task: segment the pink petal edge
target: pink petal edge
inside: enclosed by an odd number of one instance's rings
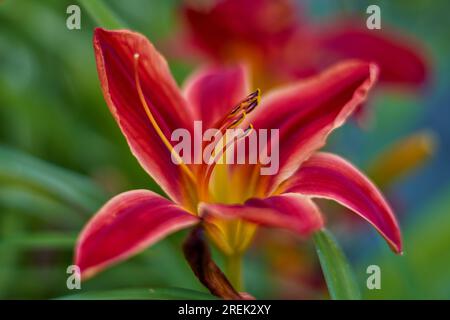
[[[352,210],[371,224],[387,241],[393,250],[397,253],[402,253],[402,243],[399,225],[393,212],[381,193],[373,183],[356,168],[351,164],[337,155],[322,152],[315,154],[305,161],[297,172],[292,177],[287,180],[283,189],[286,192],[295,192],[310,197],[324,198],[333,200]]]
[[[79,236],[76,247],[75,264],[80,268],[82,280],[88,278],[105,268],[129,257],[143,250],[147,247],[174,232],[196,224],[200,220],[172,202],[150,191],[144,190],[133,190],[117,195],[106,203],[89,221]]]

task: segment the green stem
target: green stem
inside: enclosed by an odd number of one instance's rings
[[[242,292],[243,288],[242,275],[242,255],[238,254],[236,254],[232,255],[226,256],[226,269],[225,269],[228,279],[232,285],[238,292]]]

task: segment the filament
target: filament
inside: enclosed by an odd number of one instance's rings
[[[135,52],[134,57],[134,69],[135,81],[139,98],[143,108],[153,127],[158,135],[161,139],[164,144],[170,152],[175,157],[182,169],[191,180],[196,184],[196,178],[192,172],[183,161],[177,152],[174,151],[172,145],[166,137],[159,126],[152,113],[147,103],[142,90],[140,83],[138,68],[139,58],[139,54]]]

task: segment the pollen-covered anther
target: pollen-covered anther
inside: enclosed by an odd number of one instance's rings
[[[260,89],[256,89],[255,91],[251,93],[243,100],[230,112],[228,116],[229,118],[234,117],[244,112],[248,114],[249,113],[254,110],[259,103],[260,101],[261,95],[261,91]]]
[[[243,107],[246,113],[249,113],[254,110],[259,103],[260,103],[261,95],[261,90],[258,88],[246,98],[243,102]]]
[[[224,123],[223,127],[227,129],[231,129],[237,127],[244,120],[246,116],[256,108],[260,101],[261,92],[259,88],[250,94],[235,107],[232,110],[228,115]]]

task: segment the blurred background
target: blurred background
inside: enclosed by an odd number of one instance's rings
[[[145,188],[161,192],[158,186],[145,174],[131,154],[102,97],[93,56],[92,32],[96,24],[81,5],[81,30],[68,30],[66,8],[77,1],[45,0],[5,0],[0,2],[0,298],[54,298],[76,293],[66,288],[67,268],[71,264],[76,236],[92,214],[111,196],[130,189]],[[450,24],[448,17],[450,4],[447,0],[375,1],[345,0],[298,1],[300,13],[319,26],[334,17],[348,14],[365,16],[367,5],[378,4],[381,8],[383,22],[418,40],[426,50],[430,73],[426,84],[412,93],[388,89],[378,90],[370,100],[371,122],[362,128],[353,120],[334,133],[328,148],[350,160],[369,174],[382,188],[395,207],[403,231],[405,250],[403,257],[394,255],[379,236],[365,223],[360,222],[345,211],[327,203],[322,204],[330,225],[350,260],[364,297],[370,299],[450,299],[450,128],[449,124]],[[262,231],[246,257],[244,273],[247,291],[257,298],[323,299],[328,297],[311,241],[300,241],[288,234]],[[168,238],[135,257],[100,274],[82,285],[83,293],[117,289],[177,287],[204,291],[190,270],[179,249],[185,233],[181,232]],[[127,27],[145,34],[168,58],[171,69],[179,85],[201,61],[184,60],[170,52],[170,44],[183,28],[180,18],[180,1],[109,0],[105,2]],[[380,265],[382,286],[380,290],[366,289],[367,266]],[[398,163],[408,165],[409,160],[415,163],[401,175]],[[417,162],[415,153],[400,152],[411,147],[420,149]],[[221,263],[221,256],[214,251],[215,258]]]

